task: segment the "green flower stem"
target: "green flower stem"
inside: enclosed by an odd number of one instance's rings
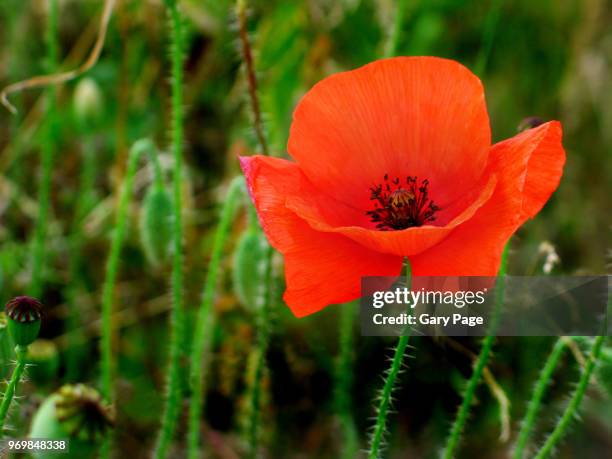
[[[560,337],[555,343],[535,385],[532,397],[528,404],[526,415],[523,419],[513,455],[513,459],[521,459],[535,424],[537,415],[540,408],[543,396],[550,383],[555,370],[566,346],[565,341]]]
[[[171,315],[170,346],[169,367],[166,384],[167,389],[165,405],[155,455],[156,459],[166,458],[176,427],[179,414],[181,394],[181,379],[180,362],[183,351],[187,347],[186,342],[183,296],[183,253],[182,240],[183,236],[182,215],[183,120],[183,85],[184,35],[182,19],[176,0],[166,0],[166,5],[169,17],[171,37],[170,53],[171,59],[172,126],[172,146],[174,161],[173,181],[174,209],[173,251],[172,282],[173,304]]]
[[[388,412],[390,407],[391,399],[397,377],[402,367],[406,349],[408,345],[410,336],[408,335],[403,335],[398,340],[392,360],[391,367],[389,368],[381,394],[377,411],[376,422],[370,442],[370,447],[368,459],[378,459],[380,456],[380,451],[383,440],[387,430],[387,420]]]
[[[112,238],[110,251],[105,268],[105,278],[102,293],[102,335],[100,343],[101,361],[101,386],[103,396],[110,402],[113,398],[112,383],[113,367],[112,336],[113,332],[112,327],[113,298],[119,266],[121,251],[125,237],[127,222],[127,212],[134,178],[139,160],[143,154],[147,152],[153,157],[155,148],[150,139],[143,139],[136,142],[130,150],[126,175],[121,188],[115,222],[115,226]]]
[[[45,126],[41,148],[41,164],[42,172],[39,186],[38,199],[38,217],[36,221],[33,249],[33,256],[31,280],[31,294],[35,297],[41,297],[43,282],[43,272],[45,261],[45,251],[47,227],[47,221],[50,205],[50,197],[53,161],[55,152],[55,145],[57,133],[57,101],[56,88],[52,85],[46,89],[46,102],[45,106],[46,114]],[[47,58],[47,72],[54,73],[58,64],[58,4],[57,0],[50,0],[48,14],[46,36]]]
[[[508,244],[504,250],[498,275],[498,283],[495,290],[496,295],[492,321],[487,335],[483,340],[482,347],[475,364],[472,375],[468,381],[458,413],[452,426],[442,456],[445,459],[452,459],[459,443],[465,426],[476,390],[479,384],[488,361],[495,338],[501,314],[500,313],[503,302],[505,286],[504,279],[507,268]]]
[[[385,44],[384,57],[393,57],[397,55],[401,38],[401,34],[406,10],[406,0],[397,0],[396,4],[397,6],[394,16],[393,27],[392,25],[390,36]]]
[[[191,350],[191,362],[190,375],[191,397],[189,409],[188,444],[188,459],[199,459],[200,418],[203,408],[204,384],[204,374],[209,361],[208,356],[211,347],[214,334],[215,318],[213,306],[220,262],[223,254],[223,249],[230,232],[230,226],[238,206],[238,200],[244,193],[244,177],[238,177],[231,181],[222,209],[219,222],[214,237],[212,251],[204,286],[203,294],[195,328]]]
[[[355,310],[358,306],[358,303],[349,303],[342,306],[340,321],[340,336],[339,343],[340,347],[335,378],[334,395],[336,412],[341,423],[344,437],[343,440],[342,457],[347,459],[354,458],[358,447],[355,425],[351,412],[352,404],[351,396],[353,387],[354,332],[353,328],[354,324]]]
[[[396,345],[390,368],[387,370],[384,384],[378,400],[378,404],[376,414],[376,422],[370,440],[370,447],[368,455],[368,459],[379,459],[385,434],[387,433],[387,419],[393,393],[397,378],[401,370],[410,338],[408,334],[400,336]],[[409,262],[406,259],[405,266],[405,274],[408,283],[407,287],[410,288],[411,280],[411,270]]]
[[[15,347],[17,362],[3,397],[0,407],[0,437],[3,436],[4,430],[4,426],[13,397],[17,386],[21,380],[26,364],[27,346],[18,346]]]
[[[269,310],[272,293],[272,260],[274,251],[272,247],[268,245],[263,261],[262,271],[265,275],[264,282],[260,294],[257,299],[256,310],[256,321],[257,339],[255,351],[255,364],[253,378],[249,393],[249,404],[250,412],[249,423],[247,429],[247,438],[250,449],[249,453],[249,457],[253,459],[257,457],[259,446],[259,439],[261,407],[261,397],[262,383],[266,365],[266,357],[268,348],[270,331],[269,316]]]
[[[543,459],[549,457],[558,443],[560,442],[565,435],[573,419],[577,416],[580,405],[588,387],[589,383],[602,349],[606,336],[597,336],[592,347],[590,355],[582,371],[581,376],[568,405],[559,421],[554,429],[546,440],[541,448],[534,457],[536,459]]]

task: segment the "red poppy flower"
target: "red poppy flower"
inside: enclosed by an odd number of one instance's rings
[[[359,297],[361,276],[394,276],[400,274],[403,257],[409,258],[413,275],[467,275],[490,276],[497,274],[504,245],[521,224],[538,213],[559,183],[565,159],[560,122],[552,121],[491,146],[490,125],[481,81],[458,62],[433,57],[401,57],[376,61],[356,70],[335,74],[319,82],[304,96],[294,113],[287,150],[294,161],[260,156],[241,157],[241,164],[262,225],[271,245],[284,255],[287,290],[283,298],[297,317],[315,312],[330,304],[345,302]]]

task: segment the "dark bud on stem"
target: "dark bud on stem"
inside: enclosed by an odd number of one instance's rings
[[[27,346],[33,342],[38,336],[40,330],[43,306],[37,299],[25,296],[18,296],[9,301],[6,305],[5,310],[8,319],[8,327],[11,335],[14,341],[16,346]]]

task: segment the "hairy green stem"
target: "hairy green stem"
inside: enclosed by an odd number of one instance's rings
[[[406,8],[406,0],[397,0],[396,5],[396,11],[395,11],[393,24],[387,41],[385,44],[384,57],[393,57],[397,55],[401,39],[402,31]]]
[[[394,390],[397,377],[402,367],[406,349],[408,345],[410,336],[408,335],[403,335],[398,340],[390,366],[385,381],[380,397],[379,404],[377,409],[376,422],[371,438],[368,459],[379,459],[383,440],[387,430],[387,417],[391,402],[391,398]]]
[[[349,303],[342,306],[340,321],[339,355],[336,369],[334,391],[335,409],[341,424],[344,438],[341,457],[348,459],[354,457],[358,447],[356,430],[354,421],[351,413],[352,403],[351,397],[353,386],[354,330],[353,329],[355,313],[355,309],[358,307],[358,303]]]
[[[272,247],[268,245],[262,263],[261,272],[265,273],[264,283],[257,298],[256,311],[256,322],[257,338],[255,350],[255,364],[252,382],[249,393],[249,405],[250,411],[249,422],[247,430],[247,438],[250,449],[249,456],[252,459],[256,458],[259,450],[259,440],[261,409],[261,399],[262,383],[266,365],[266,357],[268,348],[270,331],[269,316],[269,310],[272,292],[272,263],[273,251]]]
[[[50,197],[53,161],[55,152],[55,145],[57,134],[57,96],[55,87],[51,86],[46,89],[45,109],[46,113],[45,127],[43,135],[43,142],[41,146],[41,167],[42,171],[40,180],[38,196],[38,217],[36,221],[34,238],[31,283],[32,296],[37,297],[41,296],[43,284],[43,273],[45,261],[45,251],[47,228],[47,222],[50,205]],[[56,70],[58,63],[59,46],[58,41],[58,0],[50,0],[48,14],[46,36],[47,58],[47,72],[52,73]]]
[[[549,457],[557,445],[565,435],[573,419],[577,416],[580,405],[588,387],[592,375],[600,355],[606,336],[597,336],[592,346],[589,358],[582,370],[580,379],[563,414],[554,429],[548,437],[541,448],[534,457],[536,459],[543,459]]]
[[[368,455],[368,459],[379,459],[381,454],[384,438],[387,432],[387,419],[397,378],[402,368],[405,355],[409,342],[410,336],[406,331],[402,336],[400,336],[396,345],[389,369],[387,371],[383,387],[379,397],[376,413],[376,420],[373,431],[370,438],[370,446]],[[407,259],[405,262],[405,274],[407,282],[407,287],[411,288],[411,268]]]
[[[212,339],[214,334],[215,318],[213,306],[219,268],[225,244],[230,232],[230,226],[238,206],[238,200],[244,193],[244,177],[238,177],[231,181],[222,209],[219,222],[214,237],[212,251],[204,286],[201,303],[198,313],[191,350],[191,362],[190,375],[191,397],[189,409],[188,444],[188,459],[199,459],[200,418],[203,410],[204,384],[204,375],[209,361],[208,356],[212,343]]]
[[[503,301],[505,284],[504,279],[507,268],[508,244],[504,250],[501,261],[495,293],[495,303],[492,321],[487,334],[483,340],[481,350],[475,363],[473,371],[471,376],[467,383],[462,402],[454,422],[450,430],[442,456],[445,459],[452,459],[459,443],[467,420],[474,396],[489,358],[494,341],[501,314],[501,309]]]
[[[171,37],[170,53],[171,59],[172,126],[172,147],[174,159],[173,184],[174,204],[172,283],[173,305],[171,315],[170,346],[169,367],[166,384],[167,391],[163,415],[155,453],[155,457],[159,459],[166,457],[176,428],[179,414],[181,394],[181,377],[180,365],[181,355],[186,343],[183,295],[183,253],[182,240],[183,236],[182,217],[183,120],[183,85],[184,35],[182,19],[176,0],[166,0],[166,5],[169,17]]]
[[[513,455],[513,459],[521,459],[523,455],[536,421],[536,417],[540,408],[543,396],[550,383],[555,370],[566,346],[565,342],[562,338],[558,338],[544,366],[534,387],[533,394],[531,399],[528,404],[526,414],[521,424],[521,428],[518,437]]]
[[[6,389],[0,405],[0,437],[2,437],[4,433],[4,426],[12,400],[17,386],[21,380],[26,364],[27,346],[23,346],[17,345],[15,350],[17,361],[10,380]]]

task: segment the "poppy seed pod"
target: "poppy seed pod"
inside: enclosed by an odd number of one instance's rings
[[[112,410],[103,403],[101,396],[96,390],[83,384],[74,385],[65,385],[46,399],[40,406],[33,419],[29,435],[30,438],[42,438],[54,440],[64,440],[69,439],[70,444],[69,451],[65,457],[83,459],[96,457],[100,445],[107,429],[114,424]],[[55,457],[50,453],[43,451],[38,451],[33,456],[38,459],[50,457]]]
[[[37,299],[26,296],[18,296],[9,301],[6,305],[5,310],[8,319],[8,328],[16,346],[27,346],[33,342],[38,336],[41,326],[42,310],[43,306]]]

